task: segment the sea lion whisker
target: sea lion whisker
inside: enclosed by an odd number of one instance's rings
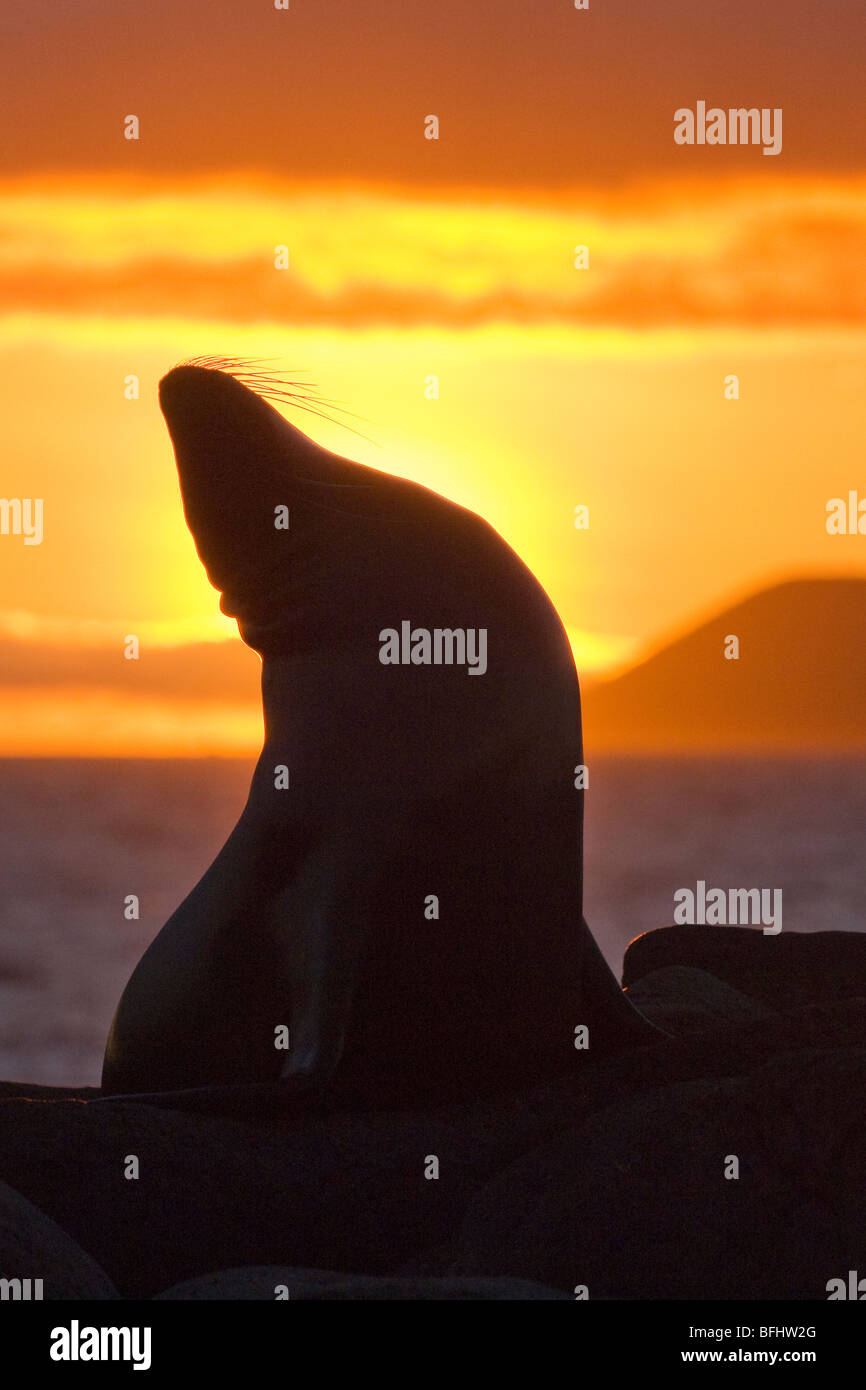
[[[377,441],[331,414],[329,410],[369,423],[369,417],[363,417],[340,403],[323,397],[316,389],[316,383],[297,381],[294,376],[258,364],[277,361],[277,358],[245,358],[205,355],[186,359],[175,365],[179,367],[191,366],[222,372],[233,377],[263,398],[281,401],[340,425],[380,448]],[[304,369],[286,369],[293,373]],[[309,388],[302,391],[300,387]]]

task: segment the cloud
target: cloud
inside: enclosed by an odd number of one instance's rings
[[[862,249],[866,235],[866,179],[753,180],[635,187],[630,197],[587,191],[517,201],[512,195],[430,196],[385,188],[311,186],[300,190],[271,179],[264,188],[238,179],[198,180],[193,186],[126,179],[120,189],[93,179],[67,187],[50,180],[0,184],[0,294],[7,313],[128,316],[184,316],[228,322],[361,327],[437,325],[461,328],[492,322],[638,327],[716,325],[780,326],[859,323],[866,319],[866,277]],[[289,247],[289,270],[274,269],[275,246]],[[589,247],[589,270],[574,269],[576,245]]]
[[[27,641],[0,634],[0,723],[3,727],[1,756],[93,756],[114,757],[255,756],[262,743],[261,661],[241,640],[196,642],[164,648],[143,641],[139,661],[123,659],[121,637],[111,646],[49,640],[44,634]]]
[[[155,647],[142,642],[140,659],[127,661],[123,655],[123,634],[112,647],[41,641],[26,641],[0,637],[0,689],[83,690],[124,693],[128,698],[150,697],[220,703],[249,701],[259,708],[261,660],[239,640],[191,643],[173,647]]]

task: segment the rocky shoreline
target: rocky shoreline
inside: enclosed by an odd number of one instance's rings
[[[132,1102],[94,1104],[99,1091],[0,1084],[0,1279],[43,1279],[44,1299],[688,1299],[825,1300],[829,1282],[863,1266],[866,1228],[866,936],[841,932],[768,936],[744,928],[669,927],[636,938],[625,956],[623,979],[630,999],[666,1033],[656,1044],[606,1058],[533,1092],[423,1113],[321,1111],[298,1118],[193,1115]],[[138,1178],[124,1177],[130,1155],[138,1158]],[[431,1155],[438,1160],[438,1178],[425,1177]]]

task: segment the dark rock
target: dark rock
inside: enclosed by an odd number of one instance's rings
[[[96,1259],[125,1297],[150,1297],[183,1281],[243,1266],[269,1266],[389,1278],[394,1288],[416,1278],[517,1278],[564,1289],[589,1282],[591,1297],[712,1296],[813,1297],[814,1272],[796,1258],[790,1222],[800,1221],[799,1241],[813,1241],[820,1264],[841,1260],[840,1271],[859,1266],[838,1232],[863,1235],[858,1186],[859,1076],[852,1060],[866,1058],[866,999],[717,1024],[714,1028],[598,1059],[574,1052],[576,1074],[530,1092],[432,1113],[320,1113],[258,1123],[121,1101],[9,1099],[0,1102],[0,1143],[5,1177]],[[748,1246],[751,1224],[773,1274],[772,1220],[777,1218],[780,1271],[760,1283]],[[742,1158],[739,1183],[717,1178],[725,1153]],[[814,1108],[799,1149],[789,1136],[804,1103]],[[125,1160],[134,1153],[140,1161],[139,1179],[124,1178]],[[425,1158],[439,1158],[439,1180],[423,1178]],[[731,999],[702,981],[707,997],[731,1007]],[[466,1261],[457,1260],[464,1229]]]
[[[790,1008],[817,1001],[835,1001],[866,996],[866,933],[832,931],[808,933],[782,932],[773,937],[756,928],[681,925],[661,928],[639,936],[627,947],[623,968],[623,985],[629,987],[652,971],[671,966],[686,966],[706,971],[734,988],[775,1008]]]
[[[716,1027],[719,1022],[769,1018],[775,1015],[766,1006],[735,989],[703,970],[682,966],[670,966],[642,976],[625,991],[633,1004],[652,1022],[671,1036],[705,1031]]]
[[[427,1252],[453,1240],[469,1199],[498,1168],[541,1141],[575,1112],[566,1088],[549,1097],[512,1096],[496,1105],[457,1108],[432,1115],[396,1113],[312,1116],[265,1129],[236,1120],[208,1117],[124,1102],[9,1100],[0,1102],[0,1145],[4,1176],[42,1208],[109,1271],[123,1297],[148,1297],[182,1280],[240,1264],[327,1268],[374,1275],[427,1273]],[[439,1159],[439,1180],[424,1179],[426,1156]],[[127,1180],[123,1170],[128,1156],[138,1157],[140,1177]]]
[[[116,1299],[118,1295],[107,1275],[58,1225],[12,1188],[0,1182],[0,1279],[30,1280],[31,1298],[36,1292],[32,1280],[42,1280],[42,1300]]]
[[[861,1265],[866,1241],[866,1046],[775,1056],[748,1076],[716,1077],[653,1090],[601,1110],[495,1178],[473,1202],[464,1226],[463,1257],[457,1266],[464,1275],[517,1275],[567,1290],[586,1284],[591,1299],[825,1299],[827,1281]],[[739,1159],[739,1179],[725,1178],[725,1166],[730,1154]]]
[[[97,1087],[81,1087],[75,1088],[0,1081],[0,1101],[10,1099],[47,1100],[89,1100],[98,1098],[102,1092]]]
[[[248,1300],[275,1301],[276,1286],[286,1286],[291,1301],[347,1300],[561,1300],[569,1297],[560,1291],[526,1281],[494,1278],[488,1279],[438,1278],[423,1279],[371,1278],[324,1271],[273,1267],[248,1267],[218,1271],[178,1285],[156,1296],[159,1300]]]

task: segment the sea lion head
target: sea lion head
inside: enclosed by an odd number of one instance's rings
[[[482,618],[503,625],[497,656],[499,670],[538,660],[558,665],[576,693],[576,678],[568,641],[555,610],[536,579],[508,545],[482,518],[420,485],[336,455],[303,434],[258,393],[228,371],[183,364],[166,374],[159,386],[160,403],[174,447],[185,515],[211,583],[222,592],[221,610],[237,618],[243,639],[264,655],[370,640],[369,614],[391,628],[407,618],[417,627],[479,627]]]

